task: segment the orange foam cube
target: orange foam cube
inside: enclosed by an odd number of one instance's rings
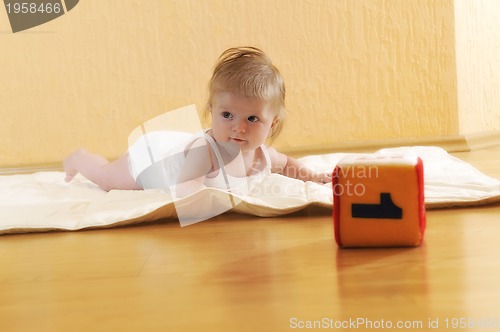
[[[340,160],[333,173],[334,208],[333,213],[335,236],[337,244],[341,247],[381,247],[414,246],[420,245],[423,239],[426,225],[426,215],[424,197],[423,172],[423,162],[417,155],[408,154],[395,156],[375,155],[349,155]]]

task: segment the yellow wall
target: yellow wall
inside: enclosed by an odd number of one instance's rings
[[[429,137],[458,134],[465,125],[459,121],[454,25],[454,1],[383,0],[270,0],[162,0],[108,1],[82,0],[73,10],[58,19],[23,32],[11,34],[5,10],[0,9],[0,112],[1,122],[0,166],[17,166],[61,161],[65,154],[82,145],[113,159],[125,150],[129,132],[145,120],[169,110],[192,103],[201,111],[205,103],[207,83],[214,63],[221,52],[231,46],[253,45],[264,49],[280,69],[286,80],[289,117],[285,129],[274,145],[284,150],[294,147],[325,146],[346,142],[396,138]]]
[[[460,128],[460,132],[464,134],[481,132],[500,131],[500,1],[494,0],[455,0],[456,37],[457,73]]]

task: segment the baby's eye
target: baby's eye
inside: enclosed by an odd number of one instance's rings
[[[255,122],[259,121],[259,118],[256,116],[249,116],[248,119],[249,122]]]
[[[233,117],[232,116],[230,112],[223,112],[222,115],[225,119],[229,119]]]

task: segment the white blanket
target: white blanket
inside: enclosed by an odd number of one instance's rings
[[[53,230],[76,230],[99,227],[107,227],[144,222],[176,217],[175,207],[170,195],[159,190],[127,191],[114,190],[109,192],[102,191],[96,186],[79,175],[70,183],[65,183],[63,172],[40,172],[31,174],[0,176],[0,233],[17,233]],[[407,147],[381,150],[377,154],[397,154],[410,151],[420,156],[424,164],[425,204],[429,208],[484,204],[500,201],[500,181],[487,176],[468,164],[435,147]],[[331,213],[332,201],[332,193],[331,184],[323,185],[291,179],[277,174],[273,174],[259,185],[258,195],[239,197],[241,201],[232,211],[263,217],[285,215],[312,205],[324,207],[326,214]],[[318,170],[331,172],[345,153],[317,155],[300,158],[310,167]],[[208,188],[182,199],[187,203],[196,201],[199,195],[211,195],[223,197],[228,194],[216,189]]]

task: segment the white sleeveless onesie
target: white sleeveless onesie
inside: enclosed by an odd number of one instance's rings
[[[217,170],[210,173],[205,177],[204,186],[221,189],[241,194],[247,194],[249,181],[260,180],[271,173],[271,161],[267,148],[263,143],[260,147],[266,162],[261,172],[244,178],[232,176],[226,172],[225,166],[218,145],[208,133],[209,128],[195,134],[171,131],[159,131],[147,133],[138,139],[128,150],[130,172],[136,183],[144,189],[161,189],[168,191],[178,183],[178,176],[185,165],[185,156],[193,142],[201,138],[207,142],[216,158],[217,165],[215,165]]]

